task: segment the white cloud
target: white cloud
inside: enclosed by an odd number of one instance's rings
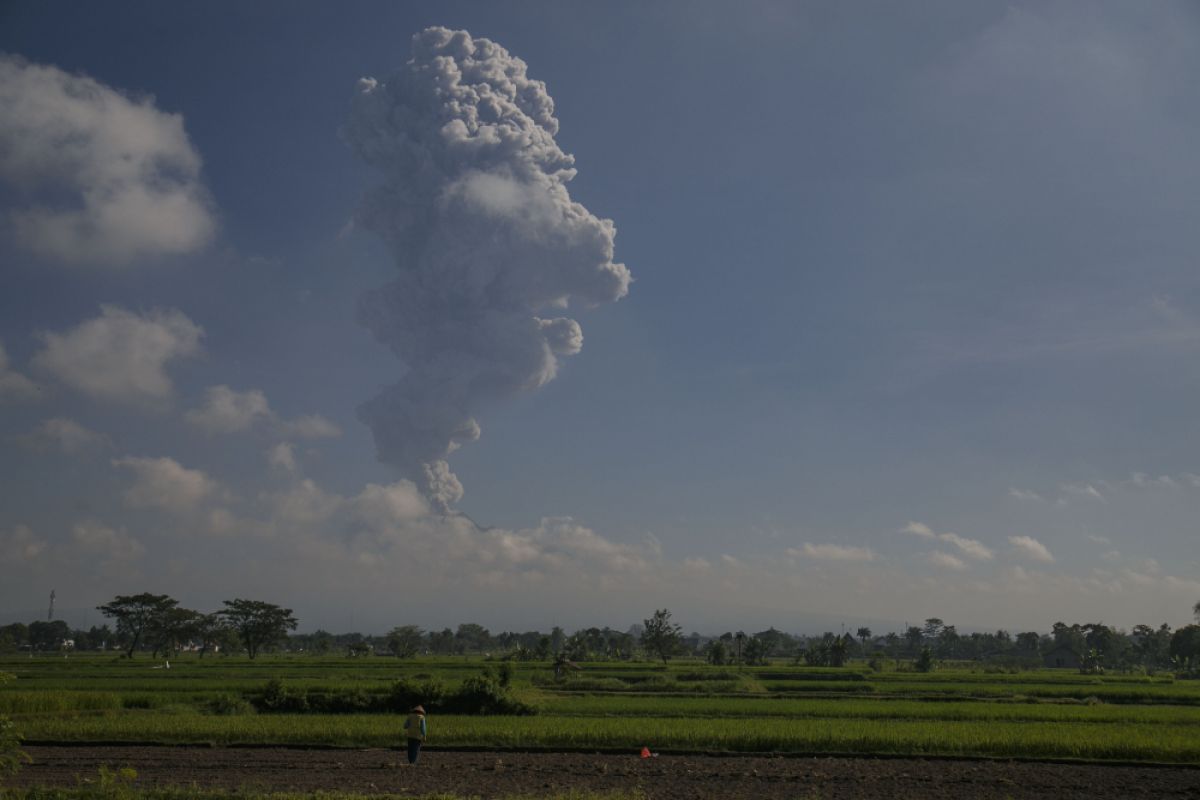
[[[185,415],[185,419],[190,423],[210,433],[233,433],[247,430],[252,427],[257,420],[271,418],[272,414],[265,394],[259,390],[253,390],[238,392],[225,385],[211,386],[206,391],[204,404],[199,408],[189,410]]]
[[[901,532],[909,533],[924,538],[934,538],[935,534],[929,526],[923,523],[917,522],[909,522],[906,526],[901,529]]]
[[[173,385],[165,370],[169,361],[198,354],[203,330],[178,310],[156,310],[143,314],[135,314],[114,306],[104,305],[99,317],[85,321],[64,333],[41,333],[44,347],[32,360],[35,367],[54,376],[65,384],[93,398],[117,402],[160,403],[172,397]]]
[[[39,450],[56,450],[68,454],[77,454],[112,447],[112,441],[108,436],[90,430],[75,421],[65,418],[53,418],[45,421],[33,431],[20,437],[20,441],[31,448]]]
[[[38,388],[33,381],[10,368],[7,354],[2,344],[0,344],[0,401],[9,400],[28,400],[38,397]]]
[[[182,115],[159,112],[152,97],[131,98],[93,79],[11,57],[0,57],[0,148],[0,178],[9,185],[18,204],[7,212],[9,232],[20,245],[45,258],[68,263],[119,265],[197,250],[211,239],[217,225],[200,179],[201,159],[185,132]]]
[[[1154,477],[1145,473],[1137,472],[1133,472],[1130,478],[1130,482],[1137,488],[1179,488],[1179,484],[1172,477],[1165,475]]]
[[[959,571],[967,569],[966,563],[957,557],[948,553],[941,551],[935,551],[927,555],[930,563],[936,566],[955,570]]]
[[[172,458],[126,457],[112,460],[113,466],[130,469],[134,474],[134,483],[124,494],[125,501],[129,506],[137,508],[162,508],[170,511],[181,512],[194,508],[198,503],[216,491],[218,485],[202,471],[185,468]]]
[[[954,545],[963,553],[969,557],[978,560],[991,560],[994,556],[994,552],[980,542],[976,540],[964,538],[952,533],[943,533],[938,538]]]
[[[1043,498],[1037,493],[1032,491],[1015,488],[1010,488],[1009,492],[1009,496],[1022,501],[1040,502]]]
[[[340,436],[342,432],[337,425],[317,414],[303,415],[290,420],[282,420],[272,409],[264,393],[257,389],[238,391],[223,384],[207,388],[202,406],[187,411],[184,418],[191,424],[211,434],[226,434],[246,431],[261,423],[271,425],[275,434],[288,438],[324,438]]]
[[[1061,487],[1061,491],[1068,496],[1075,496],[1102,502],[1106,502],[1105,496],[1097,489],[1093,485],[1084,483],[1085,484],[1066,484]],[[1060,497],[1059,504],[1064,505],[1067,501],[1066,497]]]
[[[841,561],[873,561],[876,557],[874,552],[868,548],[833,544],[814,544],[805,542],[800,549],[792,548],[787,549],[788,556],[801,557],[820,560]]]
[[[267,454],[267,459],[269,464],[274,467],[283,469],[289,472],[296,472],[297,465],[292,445],[286,442],[280,442],[268,449]]]
[[[46,542],[34,535],[33,531],[26,525],[16,525],[10,532],[0,532],[0,563],[12,565],[22,564],[39,556],[46,548]]]
[[[1040,542],[1030,536],[1009,536],[1008,540],[1015,550],[1023,556],[1032,560],[1045,563],[1053,563],[1055,559],[1048,549]]]
[[[106,562],[128,561],[143,556],[146,548],[123,529],[118,530],[94,521],[84,521],[75,525],[72,530],[72,542],[79,551],[96,555]]]
[[[918,522],[910,522],[900,531],[915,535],[925,539],[936,539],[950,543],[956,547],[963,553],[971,558],[978,560],[990,560],[994,557],[994,553],[982,543],[976,540],[965,538],[950,532],[937,534],[928,525]]]

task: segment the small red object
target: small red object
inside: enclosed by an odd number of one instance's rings
[[[650,752],[649,748],[644,746],[641,750],[640,757],[644,759],[649,758],[653,755]]]

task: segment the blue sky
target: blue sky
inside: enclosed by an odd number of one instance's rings
[[[13,578],[0,587],[0,609],[31,618],[52,586],[77,615],[118,593],[162,590],[204,609],[236,594],[291,605],[307,627],[439,626],[473,619],[496,628],[631,623],[666,605],[687,628],[821,630],[840,621],[892,626],[936,615],[957,626],[1045,630],[1056,620],[1183,624],[1200,595],[1195,523],[1200,500],[1194,409],[1200,385],[1200,295],[1196,273],[1200,111],[1190,79],[1200,68],[1200,13],[1183,2],[1138,9],[1108,3],[763,4],[520,3],[356,4],[6,4],[0,14],[5,94],[23,110],[0,127],[0,440],[0,560]],[[633,273],[627,296],[554,309],[582,326],[583,350],[557,354],[557,377],[535,390],[488,397],[471,410],[483,433],[445,458],[465,491],[447,515],[430,502],[417,470],[377,461],[374,434],[356,411],[406,369],[355,317],[360,298],[393,280],[404,254],[352,219],[385,172],[361,160],[346,132],[364,75],[389,85],[412,56],[412,37],[431,25],[502,45],[553,98],[557,147],[576,158],[569,198],[616,225],[615,258]],[[69,156],[49,144],[65,126],[88,144]],[[62,223],[102,219],[72,240]],[[414,179],[396,166],[393,187]]]

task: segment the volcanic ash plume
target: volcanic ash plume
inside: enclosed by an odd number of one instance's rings
[[[413,58],[386,81],[362,78],[343,136],[361,158],[382,172],[385,182],[365,195],[355,223],[380,235],[392,250],[398,272],[395,280],[363,296],[358,318],[409,367],[400,380],[360,407],[358,416],[373,429],[379,460],[394,465],[419,484],[433,503],[444,512],[461,497],[463,488],[444,460],[453,450],[481,434],[474,416],[483,405],[543,385],[555,377],[559,357],[580,352],[583,334],[576,320],[546,313],[546,309],[566,309],[572,300],[592,304],[617,300],[627,293],[631,273],[613,259],[614,225],[571,200],[566,185],[574,177],[573,158],[558,147],[553,102],[542,82],[527,78],[525,63],[488,39],[474,39],[465,32],[432,27],[413,37]]]

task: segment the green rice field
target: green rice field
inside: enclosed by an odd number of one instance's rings
[[[548,663],[513,664],[510,693],[537,711],[525,716],[446,714],[430,709],[430,745],[539,749],[636,749],[646,744],[660,751],[701,751],[940,755],[1136,761],[1200,764],[1200,682],[1139,675],[1088,675],[1050,670],[1004,673],[964,670],[933,672],[872,672],[861,666],[837,670],[785,665],[740,669],[680,661],[666,666],[644,663],[590,663],[557,682]],[[349,693],[363,703],[383,702],[398,679],[439,682],[450,688],[499,664],[475,658],[414,659],[271,656],[252,661],[239,657],[184,657],[166,669],[152,660],[73,655],[68,658],[0,658],[0,669],[17,677],[0,687],[0,713],[9,715],[29,742],[104,742],[396,746],[400,721],[396,713],[278,713],[253,707],[268,681],[278,678],[289,690],[330,695]]]

